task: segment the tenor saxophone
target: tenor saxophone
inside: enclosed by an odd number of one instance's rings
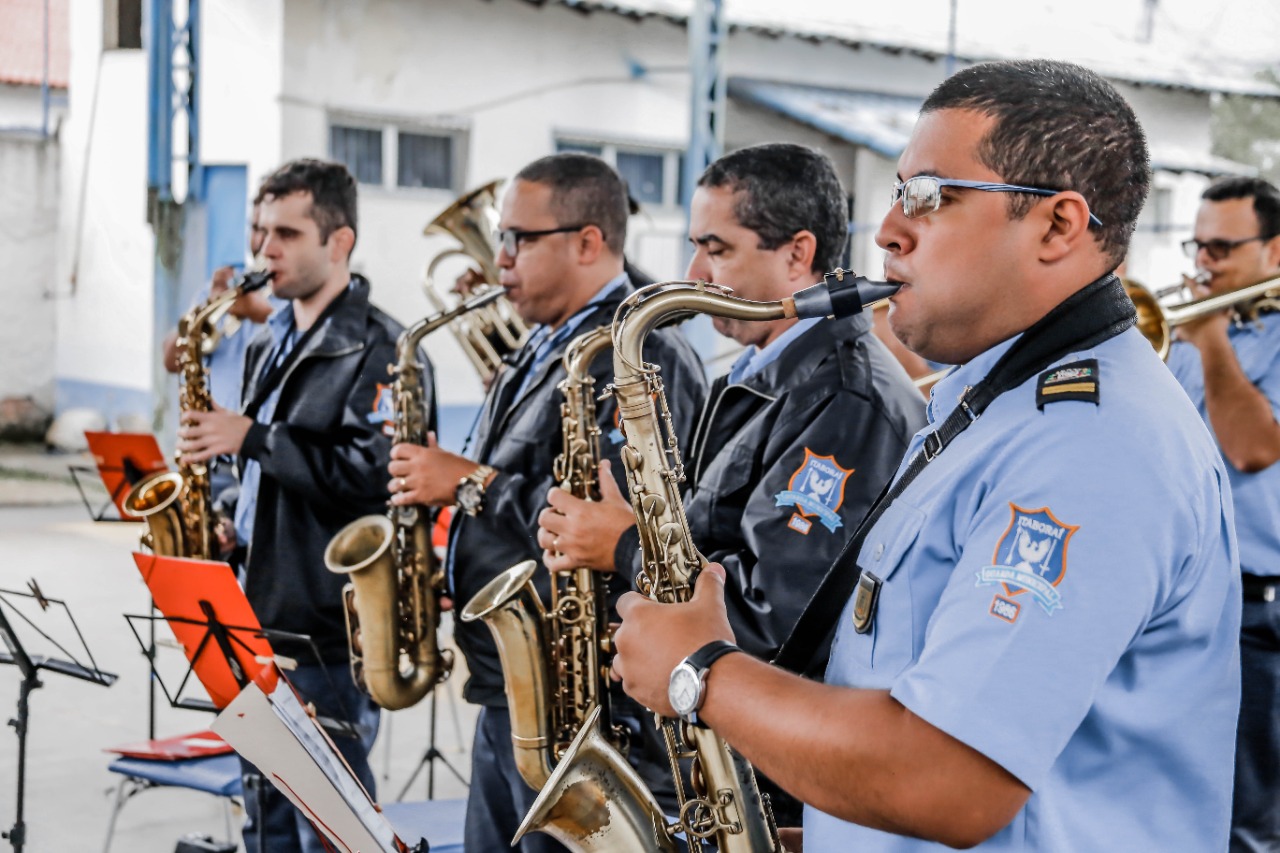
[[[438,635],[443,574],[431,543],[432,514],[422,507],[390,505],[387,513],[364,516],[346,525],[328,543],[323,560],[330,571],[351,577],[343,591],[353,680],[382,708],[397,710],[413,706],[450,673],[453,662],[452,651],[439,648]],[[435,313],[403,332],[397,342],[396,363],[388,368],[393,375],[394,443],[427,444],[422,365],[417,358],[422,339],[468,312],[487,306],[504,293],[496,287],[447,311]]]
[[[641,592],[661,602],[683,602],[692,597],[696,576],[706,561],[692,540],[679,487],[685,476],[658,367],[643,361],[642,350],[646,336],[671,316],[691,312],[747,321],[849,315],[897,291],[897,285],[873,282],[836,270],[821,283],[777,302],[754,302],[733,297],[729,289],[700,282],[665,282],[636,291],[619,307],[613,327],[615,379],[610,388],[616,399],[626,443],[621,452],[632,505],[636,515],[643,562],[635,584]],[[672,769],[680,811],[675,822],[667,824],[651,795],[632,802],[614,804],[631,789],[618,781],[632,768],[587,725],[564,756],[521,825],[517,839],[530,830],[547,832],[572,849],[582,851],[672,850],[676,833],[684,833],[691,853],[703,850],[709,840],[720,853],[782,852],[768,800],[759,793],[751,766],[713,731],[658,717]],[[692,760],[689,791],[685,787],[679,766],[683,759]],[[652,837],[637,837],[633,827],[647,822],[655,827]]]
[[[602,661],[608,650],[607,606],[598,574],[585,567],[554,574],[549,607],[544,607],[531,579],[539,568],[534,561],[525,561],[503,572],[475,595],[459,614],[462,621],[482,620],[493,634],[502,662],[517,770],[532,789],[544,786],[561,754],[566,750],[594,707],[601,708],[601,725],[615,745],[625,749],[623,733],[611,726],[608,703],[608,668]],[[562,359],[567,376],[561,383],[562,449],[554,463],[554,475],[560,488],[583,500],[599,500],[598,468],[601,457],[591,364],[598,354],[612,345],[610,326],[602,326],[575,337]]]
[[[157,555],[209,559],[217,558],[215,527],[208,467],[205,463],[184,464],[179,451],[174,455],[178,470],[155,472],[134,484],[122,503],[124,514],[147,521],[148,531],[142,536],[142,544]],[[213,407],[204,358],[212,352],[219,335],[217,324],[240,296],[257,290],[268,284],[273,272],[250,272],[225,291],[192,308],[179,319],[176,339],[179,382],[179,411],[209,412]]]

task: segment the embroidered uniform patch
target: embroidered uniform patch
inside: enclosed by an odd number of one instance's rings
[[[806,535],[812,527],[811,517],[815,516],[832,533],[844,524],[837,513],[843,502],[846,482],[855,469],[845,469],[836,462],[834,456],[818,456],[806,447],[804,462],[790,477],[787,489],[775,495],[775,507],[795,507],[797,511],[788,522],[788,528]]]
[[[1011,624],[1016,622],[1021,608],[1019,604],[1011,599],[996,594],[993,599],[990,609],[990,614]]]
[[[394,422],[395,416],[392,386],[379,383],[371,410],[366,416],[367,421],[373,424],[381,423],[383,435],[394,436]]]
[[[1012,623],[1018,611],[1000,608],[1005,615],[997,612],[997,603],[1001,600],[1012,603],[1011,598],[1028,592],[1050,617],[1063,606],[1059,587],[1067,572],[1067,544],[1079,527],[1060,522],[1047,507],[1029,510],[1010,503],[1012,520],[997,544],[992,559],[993,564],[977,571],[977,586],[999,585],[1010,598],[993,600],[991,613]],[[1006,618],[1012,612],[1013,619]]]
[[[1099,368],[1097,359],[1086,359],[1052,369],[1041,374],[1038,381],[1036,395],[1036,407],[1042,411],[1046,403],[1068,400],[1084,401],[1098,404],[1100,399],[1099,384]]]

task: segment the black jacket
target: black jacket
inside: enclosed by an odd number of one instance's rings
[[[449,540],[451,556],[451,588],[456,605],[462,607],[497,574],[526,559],[541,561],[542,549],[536,544],[537,516],[546,505],[546,495],[553,483],[552,464],[562,447],[560,384],[566,376],[561,362],[567,341],[555,349],[520,395],[510,400],[531,354],[527,348],[516,354],[513,364],[502,372],[487,395],[474,442],[477,460],[493,466],[500,472],[487,488],[484,509],[476,518],[456,512]],[[645,360],[659,363],[679,442],[689,441],[693,424],[705,401],[706,383],[701,363],[679,330],[670,328],[652,332],[646,341]],[[491,706],[506,707],[501,665],[491,633],[483,622],[455,622],[455,638],[465,657],[470,676],[463,692],[469,702]],[[597,420],[602,429],[601,454],[610,461],[620,487],[626,495],[624,471],[618,455],[622,440],[615,423],[616,406],[611,397],[597,402]],[[611,323],[619,303],[633,291],[628,285],[613,292],[586,315],[574,334]],[[597,357],[591,368],[597,392],[602,392],[613,377],[611,349]],[[534,580],[544,603],[550,599],[549,573],[540,570]],[[630,583],[630,572],[610,580],[611,586]]]
[[[739,384],[729,384],[726,376],[714,381],[692,445],[685,508],[694,542],[709,560],[725,565],[727,614],[740,647],[769,661],[785,640],[822,577],[899,464],[914,433],[926,424],[924,401],[896,360],[871,332],[869,314],[817,324],[789,344],[777,359]],[[618,545],[619,565],[628,565],[638,546],[633,529]]]
[[[325,663],[344,663],[348,654],[341,590],[348,578],[327,571],[322,557],[329,541],[342,527],[360,516],[387,512],[387,471],[393,428],[389,415],[389,366],[395,362],[395,346],[403,327],[369,302],[369,283],[355,275],[352,285],[322,324],[302,345],[279,385],[281,392],[271,423],[251,425],[240,454],[259,463],[261,474],[253,532],[246,559],[245,591],[263,627],[311,635]],[[245,404],[256,400],[264,365],[275,345],[269,330],[256,337],[246,354]],[[314,663],[306,647],[276,640],[274,648],[305,663]],[[428,420],[434,425],[435,405],[430,364],[424,361]]]

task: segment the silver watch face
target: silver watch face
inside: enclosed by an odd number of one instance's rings
[[[455,491],[455,496],[458,506],[466,512],[473,514],[478,510],[482,502],[483,496],[481,489],[475,482],[465,481],[459,485]]]
[[[685,661],[673,670],[669,680],[668,699],[673,709],[682,717],[686,717],[696,710],[701,692],[701,681],[695,669]]]

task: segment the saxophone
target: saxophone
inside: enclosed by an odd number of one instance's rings
[[[539,567],[531,559],[509,568],[484,587],[460,612],[462,621],[483,620],[494,636],[503,666],[517,770],[532,788],[540,789],[594,707],[601,708],[601,723],[617,747],[625,749],[624,733],[610,726],[608,710],[608,668],[601,657],[608,652],[607,604],[597,574],[586,567],[554,574],[549,608],[544,608],[531,579]],[[612,345],[610,326],[602,326],[575,337],[562,357],[567,376],[559,387],[562,393],[562,451],[553,464],[559,487],[584,500],[599,500],[598,468],[601,457],[592,377],[588,369],[597,355]]]
[[[437,634],[440,619],[439,600],[444,576],[431,544],[432,513],[419,506],[390,506],[387,513],[364,516],[348,524],[329,541],[324,556],[326,567],[332,572],[351,576],[343,591],[353,679],[378,705],[391,711],[413,706],[450,673],[454,661],[451,650],[440,650]],[[417,359],[418,346],[425,337],[466,313],[487,306],[504,293],[495,287],[447,311],[435,313],[403,332],[397,342],[397,363],[387,368],[395,377],[392,394],[395,415],[394,442],[427,445],[427,425],[424,417],[423,366]]]
[[[777,302],[754,302],[730,296],[730,289],[701,282],[665,282],[639,290],[620,306],[613,325],[615,380],[610,389],[616,398],[626,440],[622,456],[641,543],[642,567],[635,584],[642,593],[662,602],[682,602],[691,598],[697,574],[706,561],[692,541],[679,487],[685,475],[657,365],[645,364],[641,352],[647,334],[672,316],[692,311],[741,320],[766,320],[849,315],[897,291],[898,285],[872,282],[837,269],[821,283]],[[680,813],[669,825],[647,789],[639,799],[617,803],[632,789],[623,781],[631,767],[599,735],[594,719],[580,732],[524,820],[516,838],[531,830],[544,831],[576,851],[673,850],[675,833],[684,833],[692,853],[704,850],[710,839],[719,853],[783,852],[768,801],[759,793],[751,766],[713,731],[659,718],[673,772]],[[690,791],[686,792],[679,768],[680,759],[692,759]]]
[[[204,463],[183,464],[181,453],[175,453],[176,471],[155,472],[134,484],[122,503],[124,515],[145,520],[149,528],[142,538],[142,544],[157,555],[204,559],[218,558],[208,466]],[[268,272],[250,272],[238,280],[235,285],[194,307],[181,317],[178,324],[176,345],[179,368],[179,411],[212,411],[213,403],[208,384],[208,372],[203,360],[216,346],[219,336],[217,325],[238,297],[264,287],[274,274]]]

